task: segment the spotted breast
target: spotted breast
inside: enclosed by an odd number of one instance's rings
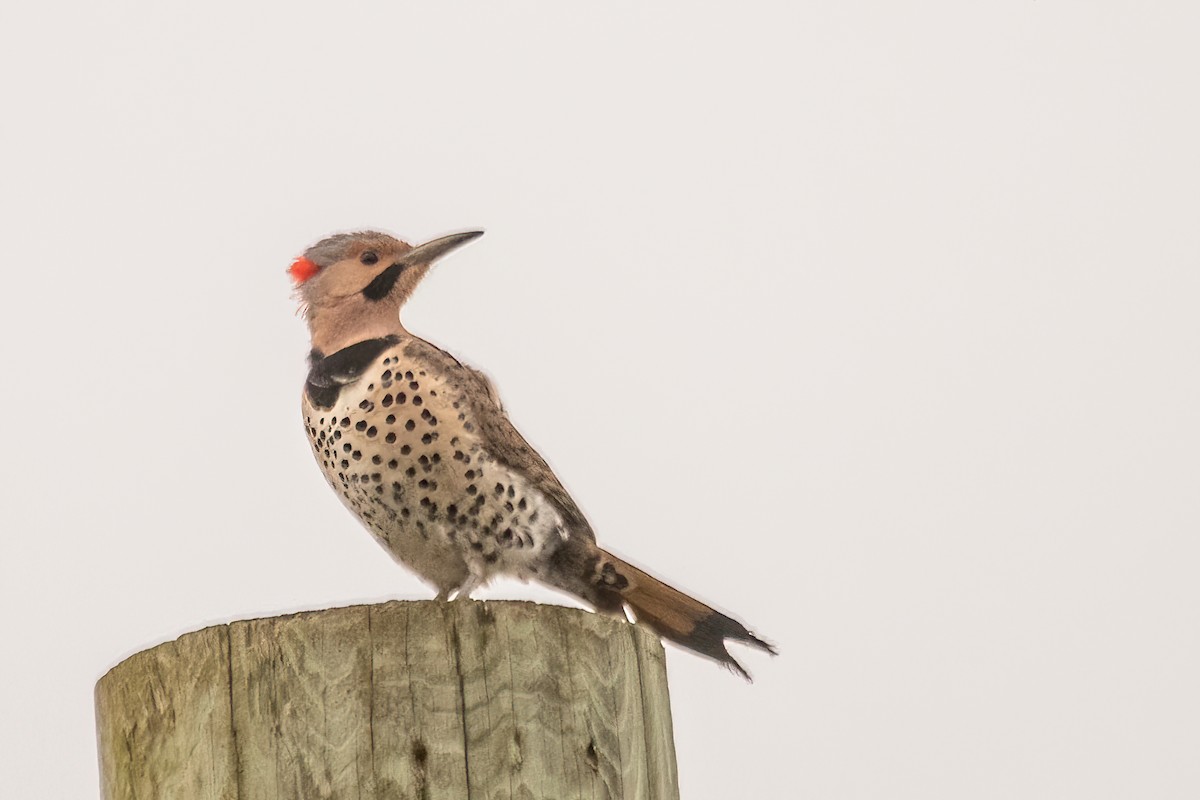
[[[467,592],[500,572],[524,579],[534,576],[545,559],[568,537],[562,516],[545,495],[489,451],[482,433],[489,417],[501,412],[485,377],[422,340],[395,335],[361,342],[329,355],[313,351],[303,401],[305,423],[313,450],[330,485],[384,547],[433,586],[444,599],[453,591]]]

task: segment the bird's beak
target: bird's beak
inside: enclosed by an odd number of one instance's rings
[[[446,236],[422,244],[405,253],[402,258],[402,262],[410,265],[419,264],[431,264],[451,251],[483,235],[484,231],[470,231]]]

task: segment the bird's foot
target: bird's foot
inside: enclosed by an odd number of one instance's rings
[[[485,582],[482,577],[472,574],[455,590],[453,590],[451,599],[456,601],[461,600],[470,600],[470,594],[481,586]]]

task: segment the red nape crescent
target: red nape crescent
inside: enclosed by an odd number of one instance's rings
[[[304,283],[315,275],[320,270],[317,264],[305,257],[300,257],[295,260],[287,270],[297,285]]]

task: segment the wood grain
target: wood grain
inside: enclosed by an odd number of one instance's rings
[[[96,686],[102,796],[108,800],[290,800],[316,798],[356,800],[431,800],[453,798],[509,800],[621,799],[678,800],[678,790],[663,650],[655,636],[623,621],[568,608],[513,602],[386,602],[240,622],[201,630],[135,655],[113,668]]]
[[[230,697],[228,632],[224,626],[191,633],[127,659],[98,681],[95,695],[103,798],[161,798],[176,797],[200,800],[239,800],[236,775],[237,763],[232,737]]]

